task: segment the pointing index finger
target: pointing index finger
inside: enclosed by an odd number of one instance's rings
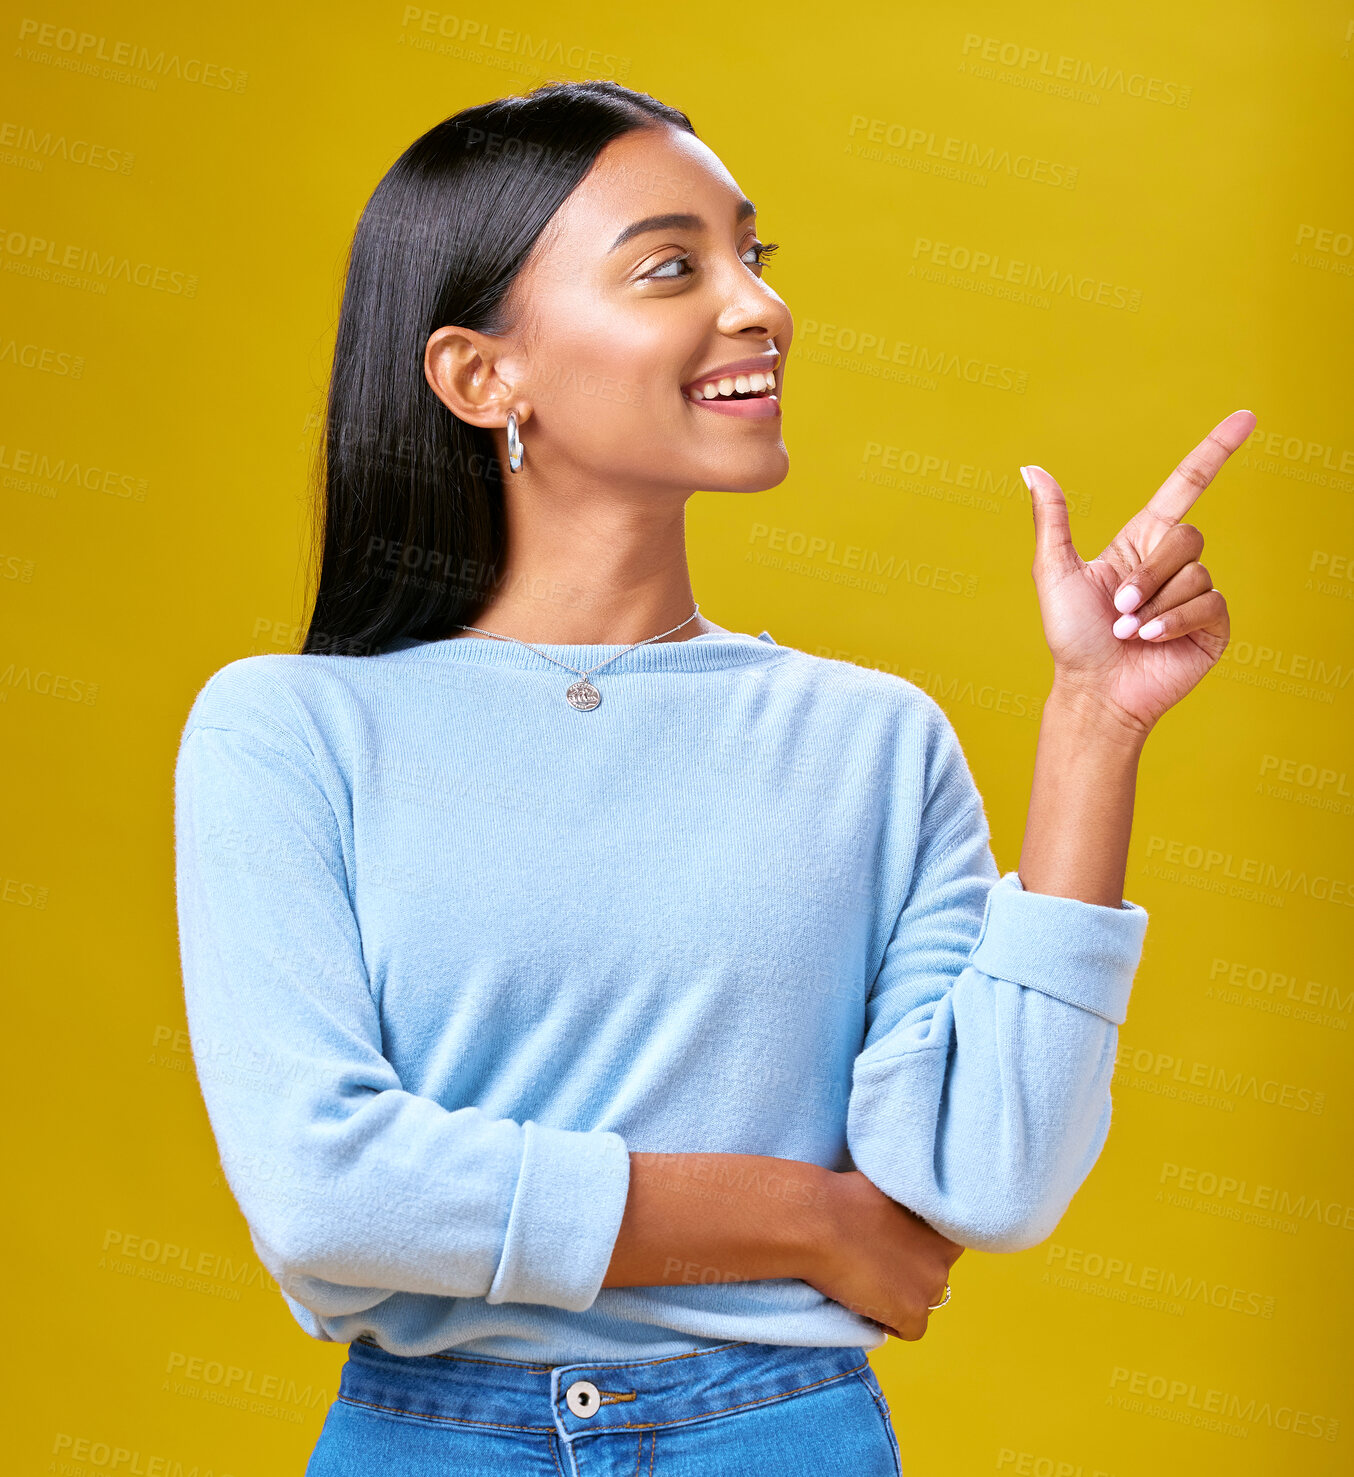
[[[1228,458],[1250,435],[1256,424],[1256,418],[1249,410],[1239,410],[1226,417],[1179,463],[1146,505],[1146,511],[1166,523],[1173,525],[1179,523]]]

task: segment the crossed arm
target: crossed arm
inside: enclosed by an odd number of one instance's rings
[[[906,1338],[920,1337],[964,1243],[940,1232],[857,1170],[844,1173],[764,1156],[703,1154],[668,1156],[631,1154],[628,1200],[603,1286],[656,1285],[691,1280],[692,1270],[723,1280],[794,1277]],[[1125,726],[1075,689],[1055,685],[1042,714],[1019,876],[1022,889],[1120,910],[1132,821],[1137,769],[1145,735]],[[683,1174],[673,1174],[675,1156],[687,1161],[685,1173],[718,1179],[725,1193],[716,1201],[683,1194]],[[811,1187],[811,1193],[771,1199],[759,1189],[767,1175],[793,1173]],[[1105,1126],[1099,1119],[1083,1126],[1091,1141],[1069,1146],[1080,1165],[1100,1151]],[[1009,1237],[1043,1239],[1037,1226],[999,1228]],[[934,1203],[947,1211],[961,1193],[951,1182],[948,1197],[936,1189]],[[1086,1011],[1087,1029],[1103,1033],[1112,1028]],[[908,1124],[894,1123],[899,1140],[907,1138]],[[962,1227],[950,1224],[956,1238],[966,1235]],[[887,1097],[876,1106],[888,1112]]]

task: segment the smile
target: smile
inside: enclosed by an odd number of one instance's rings
[[[692,403],[721,414],[745,418],[770,418],[780,414],[780,402],[776,390],[776,375],[773,369],[739,365],[730,365],[692,382],[684,391],[685,397]]]

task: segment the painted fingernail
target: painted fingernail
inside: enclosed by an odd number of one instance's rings
[[[1124,614],[1119,617],[1112,627],[1113,633],[1116,637],[1125,638],[1133,635],[1140,625],[1139,617],[1129,614]]]
[[[1159,619],[1153,619],[1139,629],[1138,634],[1140,638],[1148,639],[1161,634],[1164,629],[1164,622]]]
[[[1126,613],[1135,609],[1142,601],[1141,592],[1134,585],[1127,585],[1117,592],[1114,598],[1115,608]]]
[[[1032,490],[1032,483],[1028,467],[1023,466],[1019,468],[1020,474],[1028,490]]]

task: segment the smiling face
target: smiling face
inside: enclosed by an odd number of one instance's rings
[[[487,426],[503,426],[508,410],[515,407],[533,481],[613,485],[626,492],[757,491],[777,485],[789,471],[779,405],[794,322],[786,305],[761,275],[766,249],[758,237],[754,209],[712,150],[682,130],[660,125],[632,131],[611,142],[549,223],[510,292],[505,311],[512,328],[501,336],[476,335],[505,393],[468,410],[451,395],[442,396],[462,417]]]

